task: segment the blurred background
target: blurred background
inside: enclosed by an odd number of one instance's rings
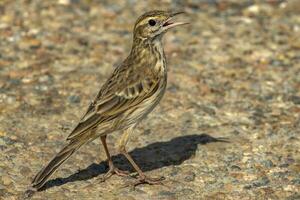
[[[192,24],[175,29],[166,34],[164,41],[169,71],[169,80],[166,94],[157,108],[142,122],[127,147],[137,162],[148,175],[166,177],[165,186],[139,186],[135,190],[121,187],[127,179],[114,176],[103,184],[95,177],[103,175],[107,169],[104,152],[99,140],[94,141],[84,147],[57,171],[43,191],[35,195],[35,199],[145,199],[300,199],[300,64],[300,0],[189,0],[185,1],[173,0],[152,1],[118,0],[109,1],[93,0],[0,0],[0,194],[0,199],[16,199],[20,197],[38,171],[63,145],[66,137],[110,73],[128,54],[131,47],[132,31],[135,20],[146,11],[157,9],[183,11],[187,13],[182,19]],[[125,159],[117,154],[114,159],[119,168],[133,171]],[[115,142],[121,133],[109,135],[108,144],[112,152],[116,154]],[[229,142],[222,142],[218,137],[226,137]]]

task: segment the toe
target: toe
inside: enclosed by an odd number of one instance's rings
[[[128,171],[124,171],[117,168],[115,168],[114,171],[115,174],[119,176],[128,176],[130,173]]]

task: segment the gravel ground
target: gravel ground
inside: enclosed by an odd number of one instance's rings
[[[196,0],[180,1],[170,0],[156,1],[116,0],[112,1],[70,0],[41,1],[37,0],[1,0],[0,5],[0,134],[0,199],[21,199],[33,177],[63,145],[68,133],[85,110],[87,105],[113,69],[130,51],[133,23],[137,17],[145,11],[159,8],[187,11],[186,20],[191,22],[190,26],[178,28],[167,34],[164,41],[169,67],[169,80],[167,92],[161,103],[149,117],[141,123],[129,142],[128,150],[148,176],[165,176],[164,186],[141,185],[135,188],[123,186],[132,179],[114,176],[105,182],[100,182],[99,178],[108,170],[104,151],[99,139],[86,145],[58,170],[41,191],[33,195],[32,199],[179,199],[300,199],[300,28],[300,5],[298,0],[284,1]],[[115,149],[115,144],[120,132],[108,136],[108,144],[114,155],[114,162],[121,168],[133,171],[129,164]],[[222,141],[221,137],[226,137],[228,142]]]

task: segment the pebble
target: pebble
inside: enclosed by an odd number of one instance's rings
[[[287,197],[286,200],[299,200],[300,198],[300,194],[296,193],[294,194],[293,194]]]
[[[175,193],[173,192],[162,190],[164,191],[160,191],[158,194],[158,196],[162,196],[166,197],[175,198]]]
[[[195,180],[196,174],[193,172],[188,172],[184,179],[186,182],[191,182]]]
[[[80,96],[76,95],[72,95],[68,97],[68,101],[71,103],[80,103],[81,99]]]
[[[274,165],[272,161],[270,160],[263,160],[262,162],[263,166],[267,167],[268,168],[274,167]]]
[[[300,185],[300,178],[296,178],[292,180],[291,179],[291,183],[295,185]]]
[[[3,175],[1,178],[1,180],[3,184],[3,185],[7,186],[11,184],[12,182],[11,177],[7,176],[8,175]]]
[[[192,189],[188,188],[185,188],[179,191],[176,191],[180,193],[182,194],[180,195],[189,196],[190,196],[195,193]]]
[[[268,177],[265,177],[265,176],[257,180],[252,183],[252,186],[256,187],[260,187],[268,185],[270,183],[270,179],[269,181]]]
[[[290,96],[289,99],[290,101],[297,105],[300,105],[300,96]]]

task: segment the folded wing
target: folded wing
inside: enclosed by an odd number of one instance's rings
[[[76,126],[66,140],[71,140],[86,133],[89,134],[89,130],[90,130],[96,127],[105,131],[114,131],[111,129],[114,129],[112,121],[117,122],[126,110],[129,110],[138,104],[142,101],[146,99],[154,93],[159,83],[159,79],[150,75],[146,75],[144,74],[140,76],[135,75],[135,81],[134,79],[130,81],[130,85],[125,79],[131,74],[126,74],[114,73],[110,79],[106,82],[102,88],[105,88],[105,90],[100,90],[94,101],[90,104],[88,110],[81,119],[77,126]],[[121,78],[118,76],[124,76],[127,75],[126,77]],[[127,85],[124,85],[126,81]]]

